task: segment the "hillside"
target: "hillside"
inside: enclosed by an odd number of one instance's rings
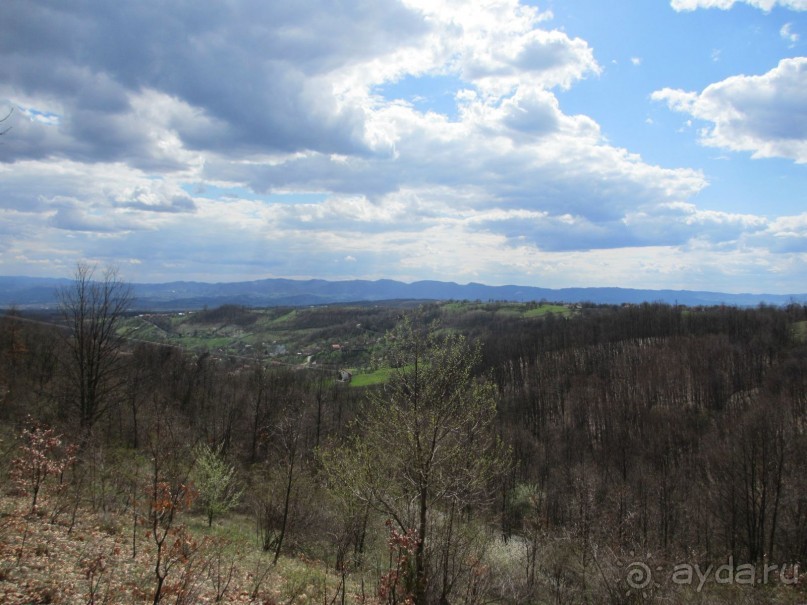
[[[354,374],[374,369],[373,355],[378,353],[387,332],[394,328],[403,310],[416,307],[415,302],[393,306],[371,305],[343,305],[337,306],[252,308],[233,305],[225,305],[215,309],[190,312],[137,314],[122,323],[120,330],[131,341],[156,343],[175,346],[187,351],[248,360],[259,360],[289,367],[336,372],[346,369]],[[500,319],[534,321],[553,314],[559,317],[569,317],[578,312],[575,305],[524,303],[502,303],[490,304],[457,302],[431,305],[432,312],[440,315],[445,326],[450,328],[467,316],[476,315],[483,323]]]
[[[1,497],[0,502],[0,601],[6,605],[27,605],[33,603],[85,604],[151,602],[155,584],[156,547],[145,526],[141,524],[132,533],[132,518],[116,512],[101,515],[84,508],[59,513],[59,501],[53,498],[34,515],[29,515],[23,498]],[[273,564],[270,556],[255,546],[250,534],[250,520],[238,515],[209,529],[199,515],[186,515],[173,538],[181,537],[183,543],[171,552],[168,565],[176,567],[165,583],[164,601],[192,605],[206,603],[253,604],[292,603],[304,604],[332,603],[344,595],[352,601],[361,594],[358,578],[341,576],[323,562],[290,557]]]
[[[97,349],[76,346],[83,321],[66,330],[45,313],[0,319],[0,559],[0,601],[21,603],[220,602],[281,603],[537,603],[799,604],[807,600],[803,561],[807,560],[803,498],[807,484],[807,307],[685,307],[654,304],[612,306],[452,302],[409,307],[374,305],[256,309],[230,305],[194,312],[121,315],[105,357],[86,357]],[[93,359],[104,372],[95,375],[76,359]],[[85,378],[94,376],[99,387],[88,397]],[[336,369],[352,372],[349,383]]]

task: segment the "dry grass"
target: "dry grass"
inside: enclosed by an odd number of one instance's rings
[[[64,515],[52,522],[47,500],[35,515],[28,515],[29,499],[7,496],[0,498],[0,603],[5,605],[54,604],[103,605],[153,603],[155,547],[143,526],[136,533],[136,555],[132,556],[132,530],[130,516],[100,515],[80,510],[71,529]],[[244,517],[208,530],[202,517],[186,516],[179,521],[189,529],[188,544],[181,548],[167,577],[162,604],[185,605],[216,603],[270,605],[341,604],[341,578],[323,563],[302,558],[283,558],[273,567],[270,556],[261,552],[245,529]],[[586,583],[567,574],[576,566],[564,563],[562,553],[543,544],[538,562],[538,584],[542,587],[525,600],[523,590],[505,590],[522,572],[521,552],[514,545],[495,543],[488,554],[500,596],[509,602],[566,603],[582,602],[584,595],[589,603],[663,603],[667,605],[762,605],[768,603],[799,605],[807,603],[807,586],[803,579],[796,585],[718,586],[711,582],[701,591],[692,586],[675,586],[659,577],[660,584],[646,591],[620,591],[610,596],[605,584],[614,588],[624,579],[625,569],[607,560],[595,574],[593,567]],[[376,585],[372,579],[366,584],[366,594],[362,595],[360,576],[347,576],[345,602],[373,605]],[[563,576],[551,573],[554,568],[566,570]]]
[[[132,530],[126,518],[107,515],[103,518],[86,511],[80,512],[72,529],[63,518],[52,523],[45,507],[36,515],[27,515],[27,500],[8,496],[0,498],[0,604],[13,605],[39,603],[96,605],[126,603],[152,603],[154,593],[154,545],[144,528],[139,528],[136,537],[136,554],[132,553]],[[328,571],[322,563],[283,558],[276,567],[253,545],[208,535],[194,530],[191,546],[183,545],[167,577],[162,602],[174,604],[216,603],[297,604],[332,602],[339,578]]]

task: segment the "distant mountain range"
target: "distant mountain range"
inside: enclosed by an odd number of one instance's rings
[[[407,283],[390,280],[355,280],[345,281],[265,279],[257,281],[225,283],[177,282],[157,284],[132,284],[135,297],[134,307],[139,310],[190,310],[227,304],[234,304],[257,307],[278,306],[301,306],[342,303],[363,303],[387,301],[468,300],[524,302],[545,300],[554,302],[612,304],[654,302],[692,306],[728,305],[737,306],[755,306],[759,304],[785,305],[792,302],[807,303],[807,294],[778,295],[768,294],[734,294],[714,292],[678,290],[648,290],[617,288],[572,288],[554,289],[524,286],[491,286],[475,283],[463,285],[451,282],[425,281]],[[58,304],[57,289],[71,285],[71,279],[19,277],[0,277],[0,307],[37,308],[52,308]]]

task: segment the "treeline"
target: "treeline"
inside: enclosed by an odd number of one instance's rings
[[[657,565],[677,562],[793,563],[807,559],[807,310],[803,306],[744,308],[687,308],[656,304],[625,307],[583,306],[569,316],[522,317],[500,312],[502,305],[484,305],[467,314],[432,303],[406,318],[407,332],[400,332],[402,310],[362,309],[360,319],[350,311],[330,309],[306,317],[307,326],[326,327],[325,317],[346,328],[398,332],[376,354],[402,371],[390,384],[363,391],[338,382],[333,374],[189,354],[176,348],[129,342],[116,333],[102,352],[77,348],[77,334],[85,322],[59,329],[6,315],[0,322],[0,416],[7,444],[31,419],[59,430],[80,445],[84,463],[76,465],[76,502],[101,510],[132,510],[135,505],[130,472],[121,472],[134,452],[159,452],[187,476],[202,443],[236,469],[243,495],[236,507],[253,519],[257,546],[277,556],[296,553],[324,560],[345,574],[375,570],[383,602],[567,602],[627,602],[643,598],[626,585],[623,566],[643,553]],[[407,436],[424,429],[450,438],[451,463],[435,471],[416,456],[399,468],[393,460],[361,458],[421,450]],[[246,326],[253,321],[245,308],[229,307],[204,313]],[[80,365],[90,360],[103,370],[93,378]],[[412,354],[423,376],[411,383]],[[415,415],[421,401],[429,401],[425,417]],[[87,395],[88,379],[96,380],[94,395]],[[390,423],[411,428],[391,433]],[[460,413],[473,403],[474,417]],[[393,566],[377,572],[380,559]],[[367,467],[349,465],[363,459]]]

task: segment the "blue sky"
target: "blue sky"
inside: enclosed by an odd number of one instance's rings
[[[0,27],[0,100],[10,128],[0,140],[0,275],[70,276],[78,261],[117,266],[129,281],[236,281],[272,277],[342,279],[426,279],[551,287],[610,286],[782,293],[807,292],[807,0],[570,0],[522,1],[397,0],[197,3],[148,0],[131,3],[8,0]]]

